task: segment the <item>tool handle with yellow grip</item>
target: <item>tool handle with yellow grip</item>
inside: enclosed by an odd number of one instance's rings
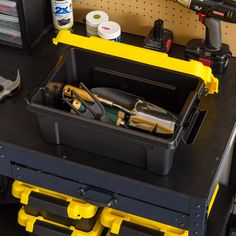
[[[69,97],[73,97],[72,91],[75,91],[84,101],[89,102],[94,102],[93,98],[84,90],[74,86],[69,85],[65,85],[63,89],[63,91],[64,95]]]

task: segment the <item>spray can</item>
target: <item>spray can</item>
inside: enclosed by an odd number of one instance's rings
[[[68,29],[72,28],[74,22],[73,15],[72,0],[51,0],[52,9],[53,21],[54,27],[59,30],[64,29]]]

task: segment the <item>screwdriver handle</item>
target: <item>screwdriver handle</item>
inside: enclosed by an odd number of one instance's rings
[[[72,91],[76,92],[84,101],[89,102],[94,102],[93,98],[84,90],[74,86],[70,85],[65,85],[63,89],[63,91],[64,95],[68,97],[72,97],[73,95],[72,96]],[[96,97],[97,97],[97,95],[93,95]]]

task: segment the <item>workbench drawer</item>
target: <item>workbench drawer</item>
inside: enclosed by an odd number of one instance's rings
[[[18,15],[17,10],[17,6],[15,1],[5,0],[0,0],[0,13],[2,13],[13,16],[17,16]]]
[[[10,43],[11,44],[22,45],[22,42],[21,33],[17,31],[13,30],[6,29],[2,28],[0,28],[0,40],[4,42]]]
[[[0,28],[3,28],[16,31],[19,32],[20,32],[19,18],[18,17],[10,16],[2,14],[0,14]]]

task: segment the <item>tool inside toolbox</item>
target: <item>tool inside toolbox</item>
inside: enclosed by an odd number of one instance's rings
[[[71,107],[71,113],[73,113],[88,118],[98,120],[108,124],[112,124],[126,128],[135,128],[142,131],[146,131],[155,134],[162,134],[171,135],[174,131],[177,119],[175,115],[162,108],[151,103],[146,102],[143,98],[120,90],[104,87],[93,88],[90,90],[81,82],[78,87],[70,85],[63,85],[62,83],[50,82],[43,88],[46,105],[51,105],[66,110]]]

